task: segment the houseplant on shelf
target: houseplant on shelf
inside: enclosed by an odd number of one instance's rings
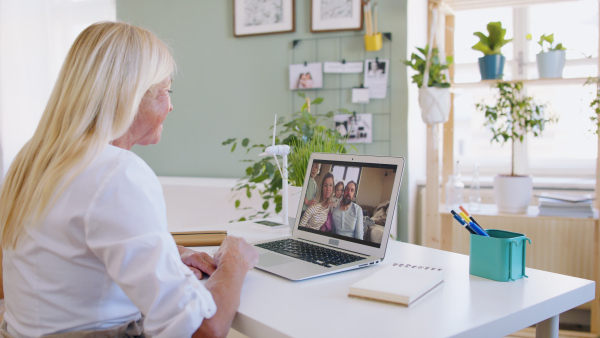
[[[288,168],[280,168],[288,171],[290,186],[299,188],[289,190],[289,195],[296,194],[295,198],[287,199],[298,201],[294,207],[299,203],[299,191],[302,187],[310,155],[313,152],[340,153],[347,153],[349,149],[357,149],[353,147],[346,148],[347,137],[343,137],[334,127],[332,119],[336,112],[330,111],[325,114],[311,114],[311,105],[317,105],[323,102],[323,98],[317,98],[311,102],[301,91],[298,95],[306,99],[300,111],[294,113],[289,121],[284,117],[279,117],[277,121],[277,133],[275,137],[275,144],[282,144],[289,145],[291,149]],[[273,205],[275,214],[279,213],[282,209],[282,198],[281,194],[282,178],[273,157],[269,156],[265,157],[251,156],[253,158],[241,160],[249,164],[245,171],[245,175],[236,184],[233,189],[251,199],[253,193],[257,193],[262,197],[263,202],[260,210],[243,205],[238,193],[234,203],[237,209],[248,210],[248,215],[241,217],[238,221],[260,218],[266,218],[272,216]],[[262,151],[273,142],[255,143],[246,138],[231,138],[221,144],[226,145],[231,145],[231,152],[234,152],[239,144],[245,149],[247,154],[254,150]],[[349,114],[348,110],[338,108],[337,112]],[[289,208],[291,216],[295,216],[295,209]],[[293,205],[294,201],[288,204]]]
[[[589,107],[594,111],[590,117],[591,122],[594,124],[593,130],[589,130],[595,134],[600,135],[600,78],[596,77],[589,77],[585,84],[586,85],[596,85],[596,88],[593,99],[590,103]]]
[[[506,29],[502,28],[501,22],[491,22],[487,24],[488,37],[484,33],[478,32],[473,33],[481,40],[471,48],[475,50],[480,51],[485,55],[479,59],[479,66],[482,80],[495,79],[502,79],[503,73],[505,58],[501,53],[501,48],[508,43],[512,41],[512,39],[505,39]]]
[[[403,60],[403,63],[418,72],[412,76],[413,82],[417,84],[419,88],[419,103],[421,107],[423,121],[428,124],[442,123],[448,120],[450,109],[450,84],[447,71],[453,60],[453,56],[446,56],[444,63],[440,58],[438,48],[429,49],[429,43],[423,48],[416,47],[421,56],[412,52],[410,60]],[[423,87],[423,79],[427,76],[427,85]]]
[[[504,144],[510,141],[512,146],[511,157],[511,175],[497,175],[494,179],[494,190],[498,212],[513,213],[525,213],[529,204],[533,189],[531,176],[515,175],[515,142],[523,142],[525,135],[531,133],[535,137],[539,137],[545,128],[547,123],[556,122],[557,119],[553,117],[547,118],[546,105],[534,103],[533,98],[522,95],[521,91],[524,85],[520,82],[512,83],[500,81],[493,85],[500,92],[494,105],[489,106],[482,103],[476,104],[476,109],[485,113],[485,121],[484,125],[492,131],[493,135],[491,142],[498,142]]]
[[[553,34],[547,35],[543,34],[538,42],[542,50],[536,56],[539,78],[562,78],[562,73],[564,68],[566,57],[565,50],[567,49],[560,43],[554,44],[554,38]],[[526,39],[531,40],[531,35],[528,35]],[[544,46],[547,45],[547,50]]]

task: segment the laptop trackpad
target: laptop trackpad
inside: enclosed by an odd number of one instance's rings
[[[259,265],[264,267],[266,268],[282,264],[293,262],[295,262],[295,260],[270,253],[264,253],[259,255]]]

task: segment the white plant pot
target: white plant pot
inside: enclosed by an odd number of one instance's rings
[[[558,50],[556,51],[542,52],[536,55],[539,77],[542,78],[562,78],[562,74],[566,59],[565,50]]]
[[[425,123],[430,125],[432,124],[443,123],[447,121],[449,117],[451,102],[450,88],[427,87],[423,86],[419,90],[419,104],[421,108],[421,112],[422,118]]]
[[[521,214],[527,212],[527,209],[531,200],[533,188],[531,176],[509,176],[499,175],[494,177],[494,190],[498,212],[503,213]]]
[[[289,216],[288,223],[292,228],[294,226],[294,222],[298,211],[301,207],[300,202],[301,198],[302,187],[288,186],[288,212]]]

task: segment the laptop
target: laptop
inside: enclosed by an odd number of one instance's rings
[[[373,265],[381,262],[384,258],[397,203],[405,162],[403,157],[392,157],[314,153],[310,157],[291,237],[268,240],[254,243],[259,253],[257,268],[291,280],[297,281]]]

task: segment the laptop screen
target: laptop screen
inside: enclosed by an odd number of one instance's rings
[[[394,204],[389,208],[395,179],[398,169],[397,165],[369,163],[332,161],[315,159],[310,169],[309,181],[302,199],[301,197],[302,211],[297,230],[309,232],[377,248],[381,247],[387,217],[393,217]]]

